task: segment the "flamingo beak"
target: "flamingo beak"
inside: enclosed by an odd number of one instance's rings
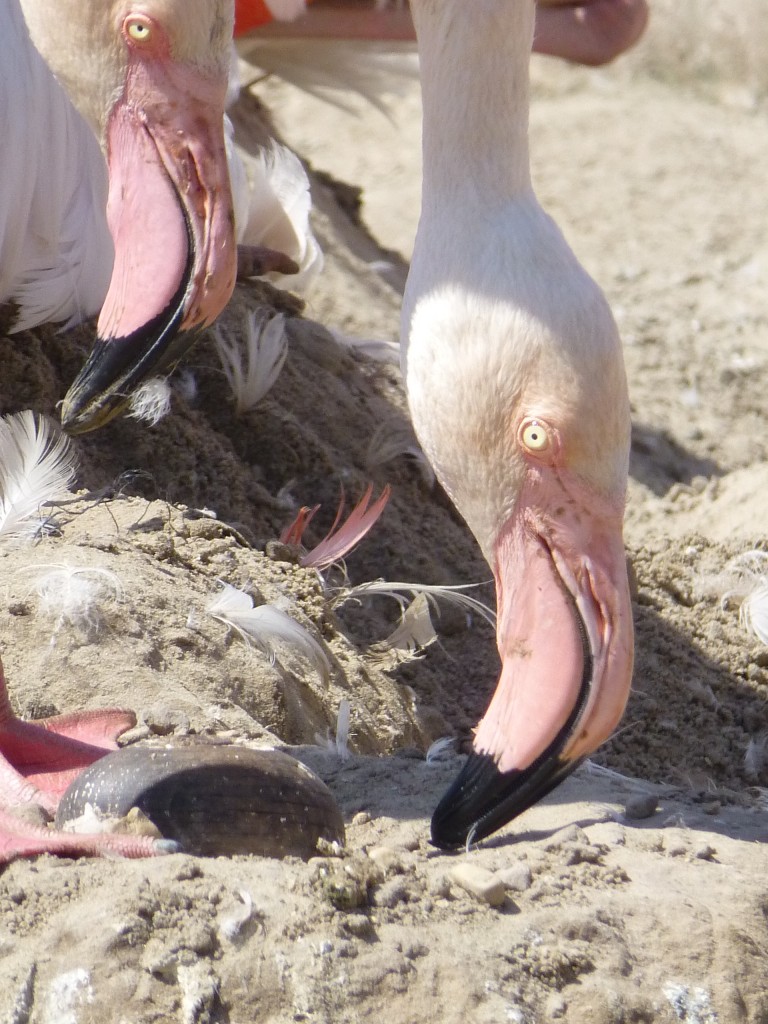
[[[134,389],[151,377],[172,367],[225,306],[234,288],[237,264],[234,218],[223,130],[226,81],[195,66],[172,61],[166,46],[130,54],[123,94],[112,109],[107,128],[110,185],[107,216],[116,251],[111,284],[98,322],[97,339],[89,358],[63,401],[62,422],[68,431],[78,434],[101,426],[121,411]]]
[[[449,850],[486,837],[537,802],[568,776],[588,754],[608,738],[620,719],[630,691],[633,653],[632,617],[620,516],[595,516],[582,507],[575,512],[559,506],[557,523],[544,519],[524,502],[503,529],[496,551],[496,579],[499,614],[497,640],[503,666],[498,685],[488,710],[476,730],[472,752],[456,780],[439,803],[432,820],[432,842]]]

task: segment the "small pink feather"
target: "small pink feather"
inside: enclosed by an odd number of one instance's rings
[[[305,529],[321,506],[319,504],[311,508],[307,506],[302,506],[294,519],[280,534],[280,543],[300,546]]]
[[[391,485],[385,485],[380,496],[371,504],[373,485],[369,484],[365,492],[344,523],[338,527],[344,508],[344,500],[342,496],[334,522],[329,532],[320,543],[301,558],[300,564],[304,567],[310,567],[320,570],[325,569],[341,559],[358,544],[374,525],[382,513],[391,495]],[[299,543],[304,530],[317,509],[317,505],[314,509],[302,508],[293,522],[281,535],[282,542]]]

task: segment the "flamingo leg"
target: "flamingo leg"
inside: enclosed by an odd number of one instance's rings
[[[62,833],[27,822],[13,813],[13,809],[36,804],[52,815],[64,791],[83,769],[116,748],[116,738],[135,723],[133,712],[118,710],[84,712],[44,719],[34,723],[21,721],[11,709],[2,668],[0,662],[0,864],[25,856],[47,853],[69,856],[86,855],[109,855],[129,857],[145,857],[174,851],[177,845],[144,837],[108,834],[86,835]]]

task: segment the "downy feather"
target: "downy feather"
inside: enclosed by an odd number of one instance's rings
[[[383,362],[399,367],[401,358],[399,342],[365,338],[347,334],[335,328],[328,328],[328,332],[336,343],[340,346],[351,351],[354,355],[362,355],[374,361]]]
[[[263,74],[274,74],[305,92],[347,110],[356,110],[345,98],[351,91],[361,96],[386,115],[389,100],[402,94],[406,87],[418,77],[418,60],[414,43],[394,41],[287,38],[263,38],[259,33],[238,38],[237,48],[240,58],[251,68],[248,77],[253,78],[257,69]]]
[[[223,583],[221,592],[211,599],[206,606],[207,613],[237,632],[247,644],[254,643],[274,662],[279,656],[279,646],[285,646],[311,664],[326,683],[330,674],[330,663],[320,643],[302,626],[275,605],[267,604],[254,608],[252,597],[228,584]]]
[[[273,315],[272,310],[263,307],[246,314],[243,320],[243,339],[237,338],[233,332],[218,324],[214,331],[215,342],[221,364],[234,396],[236,414],[240,415],[256,406],[272,387],[280,374],[287,355],[287,335],[285,329],[285,318],[283,314]]]
[[[129,417],[148,423],[151,427],[155,425],[170,412],[172,388],[166,377],[153,377],[143,383],[131,394]]]
[[[119,578],[113,571],[99,567],[79,567],[64,565],[36,566],[34,572],[39,573],[33,585],[38,596],[40,612],[55,617],[54,633],[59,631],[65,624],[87,632],[98,631],[102,618],[101,607],[106,603],[117,603],[123,598],[123,587]]]
[[[273,271],[263,276],[277,287],[286,287],[294,291],[303,291],[322,269],[323,257],[310,225],[311,198],[308,178],[299,158],[283,145],[273,141],[271,145],[252,155],[237,149],[237,155],[242,164],[242,169],[233,174],[238,242],[245,245],[265,247],[287,255],[299,266],[299,274],[285,275]]]
[[[741,625],[764,644],[768,645],[768,552],[755,549],[740,554],[728,562],[721,573],[712,578],[705,578],[699,581],[699,587],[704,592],[716,591],[721,593],[721,603],[726,604],[731,597],[740,601],[739,618]]]
[[[438,637],[431,619],[429,601],[426,594],[420,593],[405,607],[401,607],[401,621],[394,631],[380,644],[375,646],[385,649],[403,651],[409,654],[415,654],[432,644]]]
[[[408,595],[414,597],[420,594],[425,595],[431,607],[437,609],[438,599],[442,599],[461,608],[467,612],[478,614],[495,628],[496,624],[496,616],[488,606],[464,592],[466,588],[457,586],[443,586],[378,580],[339,590],[331,602],[335,608],[351,600],[359,600],[368,596],[385,596],[397,601],[403,610],[408,603]]]
[[[33,536],[44,517],[41,512],[43,506],[65,495],[74,480],[77,464],[76,455],[67,437],[50,420],[36,417],[30,410],[0,419],[0,539]]]

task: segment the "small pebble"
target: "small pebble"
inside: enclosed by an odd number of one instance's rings
[[[506,888],[500,877],[479,866],[468,863],[455,865],[448,873],[449,879],[479,901],[494,907],[502,906],[506,900]]]
[[[373,926],[370,920],[365,914],[357,913],[348,913],[343,918],[340,924],[342,931],[346,933],[357,937],[364,938],[373,933]],[[351,955],[348,950],[347,956]]]
[[[625,818],[632,820],[640,820],[649,818],[655,814],[658,808],[658,800],[656,796],[652,794],[635,794],[626,801],[624,813]]]
[[[548,852],[556,850],[564,844],[586,840],[586,836],[580,827],[574,824],[571,824],[555,832],[544,845],[543,849]]]
[[[357,826],[366,824],[371,822],[371,815],[366,811],[360,811],[355,814],[352,819],[352,824]]]
[[[400,875],[385,882],[375,890],[372,896],[371,901],[375,906],[380,907],[392,908],[401,903],[408,902],[410,895],[409,891],[404,879]]]
[[[386,846],[376,846],[367,850],[368,856],[385,874],[393,874],[402,871],[402,863],[401,859],[396,851],[390,847]]]
[[[443,874],[429,881],[429,891],[432,896],[438,899],[443,899],[448,897],[450,893],[450,885],[448,880]]]
[[[558,992],[549,998],[546,1004],[548,1019],[554,1020],[562,1018],[565,1014],[567,1009],[567,1002]]]
[[[687,850],[686,846],[682,843],[678,842],[673,842],[666,846],[666,852],[668,856],[673,857],[683,856],[686,854]]]
[[[414,835],[409,838],[405,838],[399,841],[397,845],[405,851],[410,852],[414,852],[420,848],[420,839],[418,835]]]
[[[714,816],[720,813],[722,806],[721,802],[718,800],[713,800],[702,805],[702,809],[705,814]]]
[[[182,712],[162,706],[154,706],[144,710],[141,715],[142,722],[148,727],[151,733],[162,736],[173,734],[189,734],[190,724],[188,716]]]
[[[699,847],[693,852],[693,856],[697,859],[710,861],[714,859],[716,855],[716,849],[708,844],[704,844]]]
[[[427,955],[429,951],[427,946],[422,942],[417,939],[412,941],[403,943],[402,952],[405,958],[409,960],[413,960]]]
[[[35,827],[45,827],[50,819],[50,815],[41,807],[37,804],[33,803],[29,803],[14,807],[10,813],[15,817],[19,819],[26,824]]]
[[[396,751],[395,756],[402,759],[425,761],[425,755],[423,751],[416,747],[405,747]]]
[[[501,881],[507,891],[523,892],[530,888],[532,881],[532,874],[530,866],[524,862],[519,862],[508,867],[500,871],[497,876]]]
[[[118,737],[118,743],[121,747],[130,745],[148,738],[151,734],[149,727],[145,725],[137,725],[131,729],[127,730]]]

